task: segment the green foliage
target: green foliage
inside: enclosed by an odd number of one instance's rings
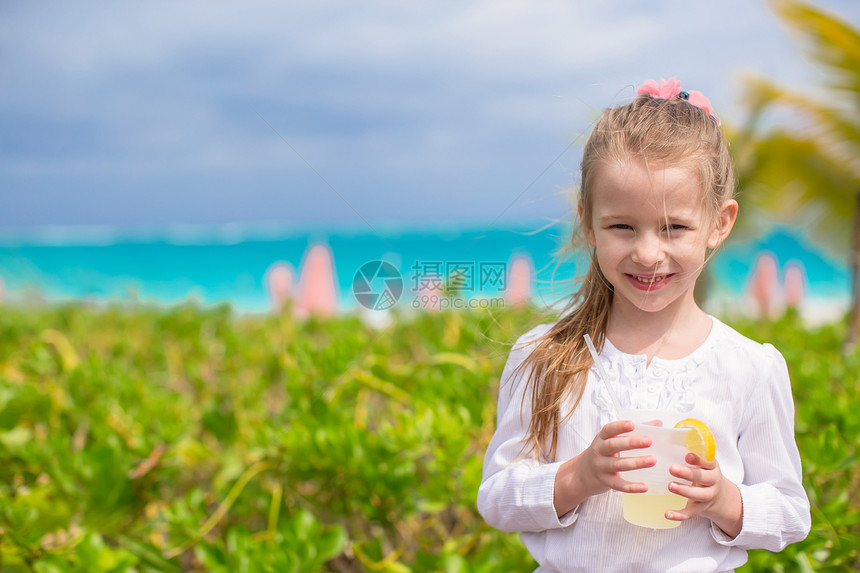
[[[779,554],[762,551],[750,552],[750,563],[742,571],[849,571],[860,566],[860,449],[860,418],[856,415],[860,402],[860,352],[855,351],[845,356],[841,351],[847,325],[840,323],[811,332],[804,327],[795,313],[790,313],[774,323],[734,324],[742,332],[756,339],[773,343],[786,358],[791,376],[796,409],[796,438],[803,465],[804,485],[812,505],[812,531],[806,540],[790,546]]]
[[[353,317],[298,322],[286,317],[236,317],[227,310],[114,308],[98,310],[70,306],[26,312],[0,307],[0,572],[365,571],[531,571],[536,566],[515,535],[496,531],[485,524],[474,509],[483,455],[494,429],[496,388],[510,342],[541,319],[529,311],[431,313],[399,318],[388,329],[374,330]],[[798,407],[797,427],[807,489],[813,501],[813,533],[780,554],[753,551],[746,571],[845,570],[860,564],[860,473],[857,460],[860,356],[839,354],[844,324],[809,333],[791,316],[779,322],[740,325],[754,338],[773,342],[788,358]]]
[[[448,313],[401,318],[388,330],[375,331],[353,317],[297,322],[288,317],[236,317],[223,307],[215,310],[119,308],[98,310],[72,306],[27,312],[0,307],[0,571],[443,571],[529,570],[535,565],[516,537],[490,529],[477,514],[474,507],[483,454],[493,429],[496,386],[508,347],[529,320],[525,314]]]

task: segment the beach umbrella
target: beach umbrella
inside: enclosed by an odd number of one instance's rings
[[[272,307],[273,312],[278,313],[282,312],[285,304],[291,298],[294,280],[294,274],[292,268],[289,264],[281,261],[272,264],[266,272],[265,279],[265,283]]]
[[[295,308],[297,316],[306,316],[312,314],[325,317],[332,316],[338,308],[338,299],[335,278],[333,256],[329,247],[324,244],[314,244],[307,251],[300,269],[298,294],[295,301]]]
[[[512,306],[526,306],[530,301],[532,293],[532,284],[533,268],[531,259],[524,255],[515,255],[510,259],[508,277],[505,294],[506,302]]]

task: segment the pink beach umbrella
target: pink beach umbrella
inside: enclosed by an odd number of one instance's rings
[[[265,282],[272,307],[273,312],[280,313],[283,309],[287,301],[291,298],[292,294],[294,279],[294,274],[291,266],[287,263],[280,261],[272,264],[266,272]]]
[[[443,285],[443,279],[434,277],[423,277],[416,286],[414,292],[416,296],[413,303],[414,308],[426,312],[437,312],[441,310],[446,301],[445,291]]]
[[[531,298],[533,267],[530,258],[522,255],[517,255],[511,258],[509,265],[509,270],[506,290],[505,294],[507,302],[512,306],[524,306],[528,304]]]
[[[300,316],[311,314],[327,317],[332,315],[336,312],[338,305],[338,299],[335,280],[333,257],[329,247],[323,244],[314,244],[307,250],[299,275],[299,292],[296,302],[296,313]]]
[[[749,292],[758,305],[760,311],[763,316],[771,316],[775,310],[778,285],[778,264],[776,259],[771,253],[763,252],[757,258],[751,278],[749,286]]]
[[[798,309],[803,301],[806,290],[806,281],[805,270],[801,263],[796,261],[788,264],[785,270],[784,279],[784,287],[786,303],[789,308]]]

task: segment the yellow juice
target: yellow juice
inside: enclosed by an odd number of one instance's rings
[[[663,516],[667,510],[681,510],[686,506],[687,498],[674,494],[622,493],[622,503],[624,519],[633,524],[644,527],[659,529],[667,529],[679,526],[681,522],[668,520]]]

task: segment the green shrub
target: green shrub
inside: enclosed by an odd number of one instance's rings
[[[188,306],[173,309],[64,307],[25,311],[0,307],[0,571],[78,572],[283,571],[531,571],[536,566],[515,535],[496,531],[485,524],[474,509],[483,456],[494,428],[497,384],[510,344],[540,318],[531,311],[453,312],[400,316],[386,329],[374,330],[352,316],[295,321],[286,316],[242,317],[222,308],[203,310]],[[851,415],[859,405],[860,355],[839,353],[844,324],[809,332],[790,315],[778,323],[740,324],[754,339],[772,341],[788,358],[798,407],[798,443],[804,463],[805,484],[813,502],[813,533],[781,553],[753,552],[745,571],[846,570],[857,566],[860,541],[860,473],[856,462],[860,417]]]

